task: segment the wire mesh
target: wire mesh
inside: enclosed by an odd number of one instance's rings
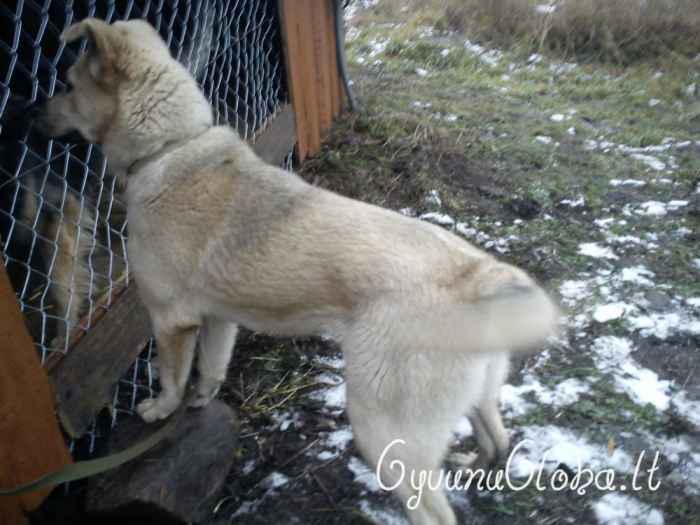
[[[126,253],[127,224],[121,184],[110,173],[108,165],[98,146],[79,146],[44,140],[29,132],[22,141],[4,140],[0,131],[0,233],[4,261],[43,362],[53,352],[66,352],[71,344],[69,334],[89,330],[101,309],[108,308],[129,277]],[[276,0],[68,1],[64,2],[17,0],[0,3],[0,119],[19,100],[35,101],[65,87],[65,71],[84,48],[85,42],[67,46],[60,41],[60,34],[68,25],[89,15],[111,21],[143,17],[156,27],[168,44],[173,55],[190,69],[212,104],[217,123],[230,123],[248,140],[264,128],[287,98]]]
[[[128,232],[121,182],[111,175],[108,163],[97,145],[73,145],[43,139],[32,132],[23,134],[23,140],[8,140],[6,130],[0,130],[0,242],[3,259],[43,363],[53,352],[66,353],[75,334],[90,329],[101,310],[109,308],[129,279],[126,243]],[[110,22],[123,19],[144,18],[157,28],[170,47],[172,54],[190,69],[213,106],[216,123],[231,123],[244,138],[251,140],[264,129],[287,98],[276,0],[213,0],[105,1],[63,2],[18,0],[0,3],[0,119],[19,102],[33,102],[64,88],[66,71],[84,48],[85,42],[67,46],[60,42],[60,33],[72,23],[90,15]],[[115,387],[112,405],[99,416],[81,439],[70,441],[70,451],[77,457],[91,456],[105,435],[124,417],[132,416],[139,401],[152,396],[157,388],[156,370],[152,360],[156,353],[153,339]],[[293,157],[290,152],[284,164],[287,169],[292,169]]]

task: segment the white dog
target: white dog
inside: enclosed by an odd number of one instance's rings
[[[138,411],[147,422],[167,417],[182,401],[199,334],[197,405],[205,405],[216,393],[225,377],[239,323],[260,332],[289,335],[327,334],[340,343],[346,359],[347,409],[357,445],[373,469],[386,446],[397,438],[407,444],[392,448],[381,466],[383,482],[398,481],[390,462],[401,459],[408,472],[439,470],[455,424],[464,413],[471,417],[480,449],[479,464],[487,464],[507,452],[508,440],[498,409],[498,393],[507,373],[508,351],[531,349],[555,331],[559,311],[546,295],[523,271],[497,260],[441,228],[311,186],[298,177],[262,162],[232,128],[213,125],[211,108],[188,71],[173,58],[156,31],[143,21],[118,22],[111,26],[91,18],[70,27],[64,36],[68,41],[87,35],[91,50],[68,71],[73,90],[48,101],[42,123],[48,133],[62,134],[71,129],[102,145],[112,167],[128,178],[129,257],[143,300],[151,316],[160,355],[162,393],[139,404]],[[456,519],[441,489],[425,493],[409,515],[414,524],[454,524]],[[406,478],[395,491],[405,503],[415,492]]]

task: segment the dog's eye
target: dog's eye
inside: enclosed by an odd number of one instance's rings
[[[68,80],[67,80],[64,87],[64,91],[65,93],[69,93],[72,91],[74,87],[72,83]]]

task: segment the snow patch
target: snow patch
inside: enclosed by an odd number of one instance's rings
[[[585,205],[585,199],[583,195],[579,195],[575,200],[569,199],[567,199],[560,201],[561,204],[570,206],[571,208],[581,207]]]
[[[632,315],[626,318],[628,325],[631,330],[639,330],[642,337],[647,337],[654,336],[660,339],[667,339],[671,333],[679,331],[694,334],[700,334],[700,321],[689,317],[686,313],[672,312],[659,313]]]
[[[354,475],[354,481],[363,485],[366,490],[370,492],[376,492],[380,491],[380,486],[377,479],[376,473],[369,468],[362,460],[354,456],[349,459],[348,468]]]
[[[631,496],[617,493],[608,493],[591,505],[597,520],[602,525],[663,525],[664,521],[663,516],[660,511],[650,506]]]
[[[613,375],[617,389],[626,394],[635,402],[643,406],[649,403],[660,411],[664,411],[669,408],[670,398],[671,381],[660,379],[656,373],[639,365],[631,356],[632,344],[629,339],[612,336],[603,336],[598,338],[593,342],[594,358],[599,369]]]
[[[666,169],[666,164],[657,158],[652,156],[638,153],[632,153],[631,157],[641,162],[651,169],[657,171],[662,171]]]
[[[428,205],[439,207],[438,208],[442,206],[442,201],[437,190],[433,189],[428,194],[425,198],[425,203]]]
[[[631,282],[637,285],[646,286],[652,286],[655,284],[648,278],[656,276],[654,273],[643,266],[639,265],[633,267],[623,268],[621,272],[621,280],[625,282]]]
[[[579,465],[596,470],[601,470],[605,468],[612,468],[619,473],[627,473],[632,472],[634,467],[632,458],[625,452],[619,449],[615,449],[611,456],[606,446],[592,444],[584,438],[567,429],[550,425],[546,426],[528,426],[521,428],[523,444],[512,458],[510,473],[515,477],[527,477],[538,471],[541,463],[547,472],[552,472],[562,463],[575,470]]]
[[[522,416],[534,408],[533,404],[523,398],[526,394],[534,394],[537,402],[559,408],[572,404],[578,401],[581,395],[590,392],[590,386],[579,379],[570,378],[560,382],[554,388],[550,388],[540,383],[535,376],[528,372],[524,376],[522,384],[517,386],[506,384],[501,387],[500,399],[505,413],[513,417]]]
[[[596,306],[592,315],[593,319],[599,323],[603,323],[621,318],[630,309],[630,305],[620,302],[619,302]]]
[[[422,68],[416,68],[415,71],[416,74],[421,77],[425,77],[428,75],[428,71]]]
[[[550,120],[554,122],[562,122],[568,118],[564,115],[562,114],[554,114],[550,116]]]
[[[579,245],[578,253],[584,255],[594,258],[619,259],[618,257],[611,248],[606,246],[602,246],[597,243],[584,243]]]
[[[592,295],[589,288],[589,284],[585,281],[579,280],[580,281],[568,280],[562,283],[559,289],[560,294],[564,303],[569,306],[573,306],[583,299]]]
[[[478,44],[474,43],[469,40],[465,40],[464,46],[467,51],[476,56],[484,63],[492,67],[497,66],[503,55],[502,51],[495,49],[488,49]]]
[[[608,182],[613,186],[624,186],[641,187],[646,185],[646,182],[644,181],[633,179],[619,180],[621,179],[612,179]]]
[[[456,223],[453,218],[446,214],[439,213],[435,212],[431,212],[423,214],[419,217],[422,221],[423,220],[437,224],[441,226],[452,226]]]
[[[667,214],[667,207],[664,203],[657,201],[648,201],[641,204],[637,210],[635,210],[635,213],[646,216],[663,216]]]
[[[539,14],[543,14],[544,15],[554,13],[557,9],[557,5],[555,4],[539,4],[534,7],[535,12]]]
[[[368,56],[371,58],[373,58],[384,52],[386,48],[390,41],[389,39],[384,39],[382,40],[373,40],[369,42],[371,49]]]
[[[335,409],[344,408],[346,404],[346,385],[341,375],[326,372],[316,376],[316,381],[324,385],[324,388],[315,391],[310,394],[312,398],[323,402],[325,406]]]
[[[360,503],[360,510],[374,523],[384,525],[409,525],[408,520],[402,515],[396,512],[382,509],[381,510],[373,508],[367,500],[362,500]]]
[[[317,454],[317,458],[322,461],[326,461],[334,458],[338,456],[338,454],[339,453],[325,450]]]
[[[344,451],[347,447],[349,443],[353,438],[352,430],[348,427],[338,429],[328,433],[323,443],[327,447],[340,451]]]
[[[342,355],[330,356],[316,355],[313,359],[314,364],[320,365],[326,367],[341,370],[345,367],[345,361]]]
[[[262,480],[260,484],[262,487],[268,490],[274,490],[285,485],[289,482],[289,478],[285,475],[279,472],[273,472]]]

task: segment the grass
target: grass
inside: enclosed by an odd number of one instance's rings
[[[555,0],[550,3],[543,0],[412,0],[408,2],[396,0],[383,0],[374,11],[379,15],[396,18],[412,12],[412,25],[427,25],[438,29],[461,32],[472,38],[490,42],[500,46],[522,45],[531,51],[551,51],[565,56],[627,64],[655,57],[662,57],[671,52],[690,57],[700,53],[700,13],[694,0]]]

